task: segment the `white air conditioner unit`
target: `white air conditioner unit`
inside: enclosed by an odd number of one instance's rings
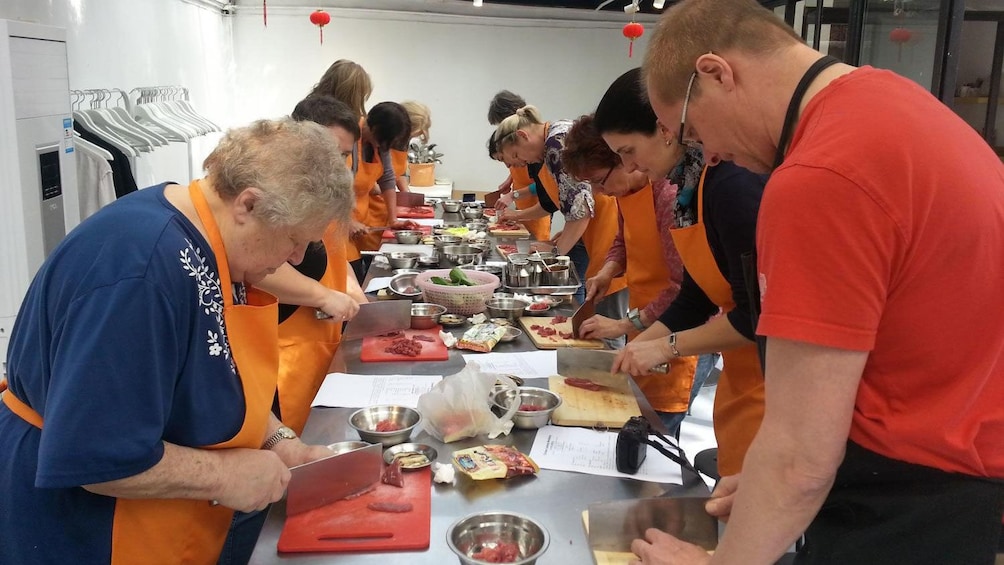
[[[65,29],[8,20],[0,20],[0,161],[0,312],[0,361],[5,361],[8,342],[17,313],[30,281],[48,254],[80,220],[72,133],[73,127],[70,103]]]

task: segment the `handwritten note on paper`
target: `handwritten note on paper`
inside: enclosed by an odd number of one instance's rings
[[[682,475],[680,466],[649,446],[645,462],[634,476],[616,471],[616,459],[615,450],[617,434],[613,432],[600,432],[584,428],[546,426],[538,430],[529,455],[541,468],[598,475],[628,478],[661,483],[682,483]]]
[[[363,375],[339,373],[333,373],[326,376],[311,406],[359,408],[369,406],[386,404],[401,405],[415,408],[421,395],[430,390],[443,377],[436,375]]]
[[[556,351],[549,351],[514,352],[504,353],[470,354],[463,355],[465,362],[474,362],[478,364],[482,371],[490,373],[511,374],[525,378],[546,377],[557,374],[557,368]]]

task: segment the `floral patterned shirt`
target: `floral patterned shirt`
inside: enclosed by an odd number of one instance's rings
[[[559,208],[567,222],[593,217],[595,213],[595,204],[589,182],[579,182],[565,170],[560,156],[564,146],[564,140],[573,123],[571,120],[560,120],[550,123],[546,133],[545,146],[544,164],[557,182],[559,191]]]

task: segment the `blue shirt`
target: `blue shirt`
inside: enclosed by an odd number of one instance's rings
[[[199,448],[229,440],[239,431],[244,419],[243,390],[231,357],[222,314],[222,300],[216,262],[209,245],[194,226],[165,199],[163,184],[118,199],[73,230],[45,261],[28,290],[12,332],[7,359],[10,391],[44,417],[43,431],[35,429],[0,404],[0,511],[0,563],[109,561],[114,500],[78,487],[123,478],[144,472],[161,461],[164,442]]]

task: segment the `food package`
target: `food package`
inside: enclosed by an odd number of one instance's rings
[[[454,452],[453,457],[453,464],[461,472],[476,480],[507,478],[523,475],[533,475],[539,471],[539,466],[529,457],[511,446],[497,445],[483,445]]]
[[[457,344],[457,349],[464,349],[482,352],[490,352],[501,339],[504,335],[506,331],[505,327],[492,323],[476,324],[466,331]]]

